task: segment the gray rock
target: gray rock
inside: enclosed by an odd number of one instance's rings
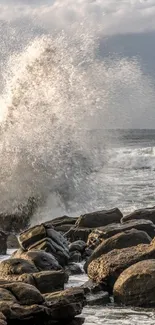
[[[69,250],[70,252],[74,251],[78,251],[82,253],[83,253],[86,247],[86,243],[84,241],[80,240],[76,241],[70,244],[69,246]]]
[[[108,225],[114,223],[120,223],[120,221],[123,216],[121,212],[118,208],[113,208],[115,209],[107,210],[96,211],[94,212],[85,214],[80,216],[77,221],[76,224],[77,227],[82,228],[86,227],[87,228],[94,228]]]

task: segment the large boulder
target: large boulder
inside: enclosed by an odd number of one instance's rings
[[[155,307],[155,289],[154,291],[155,283],[155,260],[146,260],[135,264],[131,266],[121,273],[114,286],[114,295],[115,301],[124,305],[136,306],[141,307]]]
[[[39,291],[43,293],[52,292],[58,290],[62,290],[64,289],[64,285],[68,280],[68,275],[65,271],[59,270],[61,271],[43,271],[39,272],[37,268],[33,264],[28,261],[21,259],[13,258],[1,262],[0,265],[0,281],[5,281],[14,282],[14,281],[26,283],[36,286],[36,287]]]
[[[99,257],[104,254],[106,254],[111,251],[115,249],[121,249],[123,248],[135,246],[141,244],[148,244],[151,242],[151,238],[147,233],[143,231],[139,231],[135,229],[131,229],[131,230],[119,233],[107,239],[102,241],[100,245],[96,248],[88,259],[85,265],[85,271],[91,262]]]
[[[0,255],[6,255],[7,249],[7,234],[4,232],[0,230]]]
[[[121,221],[122,223],[133,220],[137,220],[141,219],[145,220],[144,219],[152,221],[154,224],[155,222],[155,207],[151,207],[151,208],[140,209],[136,210],[130,214],[127,215],[122,218]]]
[[[32,275],[33,277],[34,284],[38,290],[42,293],[50,293],[58,290],[62,290],[64,289],[64,285],[68,280],[68,274],[64,271],[60,270],[62,271],[46,271],[35,273]]]
[[[103,210],[85,214],[80,216],[77,221],[76,224],[77,227],[82,228],[94,228],[102,226],[105,226],[112,223],[119,223],[121,219],[123,216],[121,212],[118,208],[113,208],[115,209],[107,210]]]
[[[132,220],[134,221],[127,222],[123,224],[112,224],[105,227],[101,227],[96,229],[92,231],[88,238],[87,245],[90,247],[96,247],[101,243],[103,239],[107,239],[117,234],[128,230],[135,229],[146,232],[151,238],[154,238],[155,234],[155,225],[149,220]]]
[[[52,254],[56,258],[60,265],[64,266],[68,263],[69,257],[69,249],[68,244],[66,238],[52,228],[48,225],[41,224],[29,229],[21,234],[20,233],[19,240],[20,244],[23,249],[26,250],[44,250],[44,251]]]
[[[32,251],[24,252],[21,250],[17,250],[12,256],[12,258],[19,258],[27,260],[33,264],[34,264],[36,268],[40,271],[56,270],[60,270],[61,268],[61,267],[58,262],[52,254],[47,253],[44,251],[38,251],[36,250]]]
[[[1,279],[5,279],[7,280],[9,276],[16,275],[18,276],[23,274],[25,273],[29,273],[27,274],[38,272],[38,269],[31,263],[23,259],[17,258],[13,258],[15,259],[10,259],[2,261],[0,264],[0,277]]]
[[[106,254],[104,254],[100,257],[94,260],[88,265],[88,269],[87,270],[89,278],[90,278],[98,283],[107,283],[107,284],[110,290],[119,276],[123,271],[132,265],[140,261],[142,261],[148,259],[155,259],[155,248],[153,245],[141,244],[140,245],[127,248],[119,249],[112,250],[112,251]]]
[[[85,304],[84,290],[83,290],[79,288],[73,288],[62,291],[61,291],[50,294],[44,296],[51,310],[51,318],[59,320],[60,323],[69,320],[73,319],[76,315],[80,315]]]
[[[51,293],[45,295],[41,295],[40,293],[34,286],[22,283],[10,283],[6,285],[0,285],[0,309],[3,314],[0,314],[0,320],[4,321],[4,323],[0,323],[4,325],[6,320],[9,324],[33,325],[34,324],[55,324],[64,322],[71,325],[75,324],[70,322],[76,316],[81,314],[85,302],[84,293],[82,289],[70,289],[62,292],[60,291],[53,294]],[[79,322],[75,323],[76,324],[83,324]]]

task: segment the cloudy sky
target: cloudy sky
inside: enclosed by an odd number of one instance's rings
[[[116,122],[116,127],[126,127],[155,128],[155,24],[155,0],[60,0],[56,1],[52,0],[0,0],[0,26],[1,56],[0,68],[2,76],[4,66],[9,56],[15,51],[21,51],[28,42],[38,35],[49,33],[53,34],[64,29],[66,33],[73,33],[83,24],[85,30],[99,38],[98,54],[106,61],[111,60],[119,63],[117,69],[108,62],[107,78],[114,85],[111,90],[112,98],[106,111],[105,117],[108,125],[113,127]],[[126,89],[120,90],[120,77],[124,78],[124,73],[129,74],[125,81],[126,83]],[[117,74],[117,78],[112,82],[112,75]],[[125,60],[124,66],[118,62],[123,59]],[[134,91],[132,90],[131,83],[134,83]],[[137,62],[133,69],[132,62]],[[115,92],[120,95],[115,97]],[[118,76],[120,68],[120,76]]]

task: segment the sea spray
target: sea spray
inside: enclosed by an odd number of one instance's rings
[[[36,38],[22,51],[11,56],[5,74],[6,83],[1,99],[1,141],[0,145],[1,181],[0,191],[1,205],[6,209],[27,200],[29,196],[39,197],[48,203],[47,218],[52,216],[61,213],[90,210],[99,207],[97,199],[102,197],[102,208],[106,203],[104,178],[100,184],[98,177],[94,178],[94,174],[102,170],[107,178],[108,159],[107,150],[110,146],[110,141],[108,137],[102,142],[93,135],[92,131],[97,129],[114,128],[120,120],[124,123],[124,118],[129,119],[129,126],[132,122],[130,116],[122,116],[123,106],[129,106],[133,111],[140,107],[143,112],[153,97],[153,91],[151,81],[148,77],[144,76],[137,60],[121,59],[103,60],[98,51],[99,39],[95,39],[94,34],[84,33],[82,25],[82,33],[80,29],[72,36],[63,32],[53,37],[45,35]],[[52,207],[48,202],[53,202]],[[45,219],[45,209],[43,213]]]

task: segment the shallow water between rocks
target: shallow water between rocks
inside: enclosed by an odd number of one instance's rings
[[[135,309],[115,306],[112,303],[108,305],[103,307],[101,306],[97,306],[85,307],[83,310],[82,316],[85,317],[85,321],[84,325],[155,325],[155,309],[143,309],[137,308]],[[69,282],[66,286],[67,288],[69,287],[80,286],[85,283],[88,279],[87,275],[83,273],[83,275],[70,276]]]

